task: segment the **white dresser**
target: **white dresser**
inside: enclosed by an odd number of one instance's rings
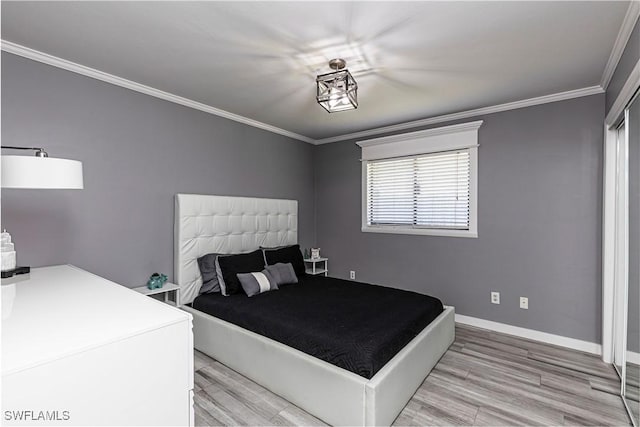
[[[75,267],[66,265],[33,269],[28,280],[2,286],[2,425],[193,425],[193,348],[192,319],[190,314]]]

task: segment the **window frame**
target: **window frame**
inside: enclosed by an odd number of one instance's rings
[[[478,130],[484,121],[476,121],[462,124],[437,128],[363,141],[356,143],[362,148],[363,154],[361,161],[361,231],[375,233],[440,236],[453,237],[478,238],[477,206],[478,200]],[[469,149],[469,229],[464,230],[403,225],[369,225],[367,212],[368,208],[367,191],[368,186],[367,177],[367,168],[368,162],[399,157],[416,157],[422,155],[443,152],[459,151]]]

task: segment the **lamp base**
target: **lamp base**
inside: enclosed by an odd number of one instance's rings
[[[0,274],[1,278],[7,278],[12,277],[15,275],[27,274],[30,273],[30,267],[28,266],[25,266],[21,267],[17,267],[14,269],[5,271],[1,271]]]

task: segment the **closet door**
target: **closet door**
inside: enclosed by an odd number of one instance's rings
[[[614,301],[614,365],[621,378],[624,378],[624,367],[626,358],[627,314],[628,289],[627,291],[628,273],[628,193],[628,152],[626,140],[627,134],[625,121],[616,129],[616,167],[615,210],[615,245],[614,290],[615,296]],[[621,385],[621,395],[624,391],[624,381]]]
[[[639,393],[640,367],[640,254],[640,101],[637,95],[625,112],[626,137],[628,153],[628,264],[626,335],[626,362],[623,371],[624,384],[623,391],[625,402],[633,417],[634,425],[638,425],[638,417],[640,412]]]

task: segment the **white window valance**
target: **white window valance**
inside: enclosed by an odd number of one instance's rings
[[[478,131],[482,121],[461,124],[364,141],[357,143],[362,149],[362,231],[371,232],[469,237],[477,237],[477,167]]]

